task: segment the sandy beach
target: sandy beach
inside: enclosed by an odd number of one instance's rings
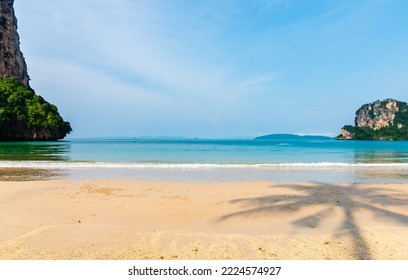
[[[63,180],[13,182],[0,182],[0,259],[285,259],[322,259],[408,259],[408,184],[369,185],[335,185],[306,183],[286,184],[267,182],[189,183],[109,180],[75,181]]]

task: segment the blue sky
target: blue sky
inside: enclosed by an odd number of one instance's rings
[[[21,48],[27,61],[32,87],[49,101],[57,105],[64,118],[71,122],[74,131],[70,137],[139,136],[179,136],[213,138],[249,137],[272,133],[290,133],[336,135],[344,124],[353,124],[355,112],[361,104],[390,97],[408,102],[408,41],[407,22],[408,1],[402,0],[333,1],[279,0],[228,1],[140,0],[87,0],[81,1],[59,0],[15,0],[15,6],[21,40]]]

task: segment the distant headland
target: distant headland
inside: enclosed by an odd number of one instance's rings
[[[72,131],[70,123],[63,120],[58,111],[57,107],[35,93],[28,83],[30,79],[28,75],[27,66],[20,48],[19,35],[17,31],[17,20],[15,16],[13,4],[15,0],[0,0],[0,141],[20,141],[43,140],[57,140],[63,138]]]
[[[365,104],[356,111],[355,118],[355,126],[347,125],[342,128],[341,133],[336,139],[341,140],[408,140],[408,104],[406,103],[389,98],[382,101],[378,100],[372,103]]]
[[[255,140],[270,140],[287,139],[285,140],[292,139],[299,139],[318,140],[325,140],[334,139],[331,137],[315,135],[305,135],[285,134],[270,134],[268,135],[260,136],[255,138]]]

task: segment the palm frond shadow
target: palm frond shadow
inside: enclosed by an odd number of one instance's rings
[[[353,245],[353,254],[356,259],[371,259],[372,255],[367,242],[362,235],[361,230],[357,224],[353,213],[357,210],[364,209],[379,217],[385,217],[401,224],[408,225],[408,215],[397,213],[374,205],[379,205],[383,207],[390,206],[408,206],[408,196],[405,194],[389,194],[390,190],[383,188],[363,188],[358,185],[337,185],[313,184],[311,185],[283,185],[278,187],[281,188],[298,191],[300,194],[284,195],[269,195],[260,197],[236,199],[228,202],[234,204],[243,204],[247,209],[222,216],[216,221],[220,223],[235,217],[245,217],[274,214],[291,211],[295,212],[312,205],[320,205],[325,206],[324,210],[301,218],[292,222],[296,227],[317,227],[324,219],[328,219],[335,209],[341,209],[344,213],[344,218],[336,236],[337,237],[346,234],[351,234]]]

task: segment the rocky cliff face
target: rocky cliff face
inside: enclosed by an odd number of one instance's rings
[[[383,101],[375,101],[374,103],[368,104],[363,105],[356,113],[355,126],[360,127],[368,127],[372,129],[377,130],[383,127],[394,125],[395,114],[398,113],[399,109],[396,100],[390,98]]]
[[[396,114],[399,110],[396,100],[390,99],[386,99],[383,101],[375,101],[374,103],[368,104],[363,105],[356,113],[355,120],[355,126],[360,127],[368,127],[372,129],[377,130],[384,127],[388,127],[394,125],[394,121]]]
[[[347,126],[343,127],[341,133],[337,138],[347,140],[354,139],[381,140],[408,139],[408,107],[407,103],[398,101],[390,98],[382,101],[377,101],[361,106],[357,111],[355,117],[355,126]]]
[[[29,87],[29,77],[27,71],[27,67],[22,53],[20,50],[19,36],[17,32],[17,20],[14,13],[14,7],[13,9],[14,0],[0,0],[0,78],[9,77],[16,77],[21,83],[27,87]]]

